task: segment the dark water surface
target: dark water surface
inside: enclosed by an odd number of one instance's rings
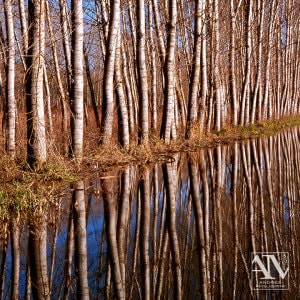
[[[95,174],[86,180],[77,182],[68,188],[69,192],[62,196],[60,204],[53,213],[45,212],[45,218],[23,226],[12,226],[10,233],[0,244],[1,262],[1,273],[4,279],[1,299],[11,299],[13,287],[18,290],[20,299],[31,293],[31,299],[181,299],[300,299],[300,130],[295,128],[271,137],[207,149],[192,153],[182,153],[163,158],[162,162],[154,166],[132,166],[111,172],[101,179]],[[22,240],[18,244],[18,231]]]

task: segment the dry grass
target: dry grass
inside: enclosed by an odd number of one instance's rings
[[[300,125],[300,118],[294,117],[283,119],[270,121],[242,127],[240,126],[223,128],[220,132],[214,132],[204,135],[198,135],[194,134],[191,139],[185,140],[182,135],[176,140],[167,145],[161,140],[152,136],[148,144],[138,145],[132,145],[127,149],[121,148],[115,144],[95,148],[94,143],[92,148],[90,143],[86,143],[86,153],[80,166],[68,158],[61,154],[60,150],[55,144],[49,145],[49,155],[47,164],[37,171],[32,171],[26,163],[24,152],[20,151],[17,160],[13,160],[9,157],[1,150],[2,154],[0,158],[0,223],[5,225],[5,222],[12,216],[17,219],[24,218],[24,213],[26,217],[42,215],[46,208],[52,205],[56,205],[56,194],[60,187],[65,187],[68,182],[72,182],[81,178],[89,177],[96,172],[98,177],[104,175],[112,169],[122,169],[126,166],[131,165],[150,165],[156,162],[167,162],[172,161],[172,154],[183,151],[195,151],[205,147],[211,147],[221,144],[227,144],[236,141],[273,134],[284,128]],[[96,136],[95,132],[90,132],[89,137],[95,140]]]

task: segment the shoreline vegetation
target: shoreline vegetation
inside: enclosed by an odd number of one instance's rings
[[[282,130],[300,125],[300,116],[295,116],[277,120],[267,121],[254,124],[247,126],[233,126],[225,128],[218,132],[212,132],[197,138],[187,140],[183,139],[179,139],[169,144],[165,144],[162,140],[151,141],[146,145],[138,145],[130,149],[123,149],[115,145],[102,147],[88,151],[81,164],[79,164],[62,155],[53,155],[41,169],[32,170],[26,161],[26,156],[13,159],[3,153],[0,163],[0,223],[6,228],[10,219],[13,218],[15,222],[26,222],[26,220],[37,220],[42,217],[45,211],[50,211],[58,209],[60,205],[60,198],[67,194],[67,183],[71,186],[75,182],[83,179],[96,177],[99,178],[107,176],[131,164],[150,165],[157,162],[165,163],[172,160],[172,154],[187,151],[195,152],[206,147],[214,147],[218,145],[227,144],[254,138],[273,135]],[[2,231],[5,235],[6,230]]]
[[[249,125],[241,126],[232,126],[226,127],[220,130],[207,133],[200,136],[195,136],[189,139],[179,138],[173,141],[169,144],[165,144],[162,140],[157,139],[149,140],[148,144],[135,145],[127,149],[120,147],[116,144],[101,146],[95,149],[86,149],[86,155],[84,156],[81,164],[76,163],[76,161],[57,153],[50,156],[48,162],[36,170],[30,168],[26,160],[26,156],[15,159],[11,158],[3,152],[0,162],[1,185],[16,181],[20,181],[35,180],[41,183],[56,181],[72,182],[89,176],[96,171],[99,174],[105,173],[112,168],[118,168],[132,164],[149,164],[161,161],[168,161],[173,153],[188,151],[195,152],[205,147],[214,147],[218,145],[227,144],[239,141],[273,135],[282,130],[300,125],[300,116],[293,116],[275,120],[270,120]]]
[[[195,152],[202,148],[209,147],[241,141],[275,134],[281,130],[300,125],[300,116],[296,116],[277,120],[267,121],[245,126],[233,126],[225,128],[218,132],[212,132],[202,136],[188,140],[178,139],[169,144],[166,144],[160,140],[149,141],[148,145],[138,145],[132,148],[126,149],[118,147],[115,145],[102,147],[88,151],[81,164],[79,164],[61,155],[54,155],[50,157],[48,163],[41,168],[33,171],[26,162],[26,156],[13,160],[7,155],[3,154],[0,163],[0,172],[1,176],[0,187],[0,207],[6,206],[18,211],[18,207],[24,209],[25,199],[30,199],[30,204],[25,204],[32,208],[39,197],[44,200],[38,205],[39,209],[47,202],[51,201],[52,195],[57,188],[76,181],[97,175],[99,177],[104,176],[112,170],[117,170],[131,164],[140,164],[144,165],[151,164],[158,162],[167,162],[172,160],[172,153],[187,151]]]
[[[293,116],[275,120],[271,120],[243,126],[232,126],[226,127],[220,130],[207,133],[200,136],[195,136],[189,139],[179,138],[166,145],[163,140],[155,139],[150,139],[148,144],[142,144],[127,148],[123,148],[116,144],[101,146],[95,149],[86,149],[86,155],[84,156],[81,164],[76,163],[76,161],[57,153],[53,153],[49,158],[48,162],[37,169],[31,169],[26,160],[26,156],[13,159],[3,152],[0,162],[0,171],[1,177],[0,184],[4,184],[16,180],[27,180],[20,175],[24,173],[33,179],[41,182],[58,181],[63,181],[70,182],[81,179],[96,171],[99,174],[107,172],[110,168],[117,168],[133,164],[145,164],[168,160],[173,153],[188,151],[196,151],[204,147],[213,147],[219,145],[233,143],[233,142],[273,135],[282,130],[300,125],[300,116]]]

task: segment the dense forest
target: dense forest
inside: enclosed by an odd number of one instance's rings
[[[0,2],[1,14],[0,41],[1,67],[0,87],[2,124],[2,145],[13,159],[27,145],[27,160],[32,167],[46,162],[51,147],[60,143],[59,152],[67,153],[80,163],[86,146],[85,139],[90,131],[96,132],[92,141],[104,146],[113,143],[125,148],[139,144],[148,144],[152,139],[159,138],[167,144],[179,138],[191,139],[212,131],[219,131],[226,126],[251,124],[260,121],[299,114],[300,4],[298,0],[164,0],[111,1],[53,0],[4,0]]]

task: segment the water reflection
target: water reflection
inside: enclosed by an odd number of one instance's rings
[[[50,219],[48,212],[44,212],[44,217],[30,222],[28,226],[17,226],[15,220],[9,222],[10,234],[5,236],[0,245],[1,269],[1,298],[30,298],[30,294],[36,299],[206,299],[235,299],[264,298],[291,299],[300,296],[299,286],[300,262],[300,211],[299,207],[300,175],[300,130],[293,129],[272,137],[209,149],[204,149],[196,153],[175,154],[172,161],[156,165],[152,168],[144,166],[131,166],[122,171],[115,171],[100,178],[96,176],[85,181],[79,181],[70,186],[70,195],[61,200],[61,206]],[[266,291],[252,290],[253,272],[251,268],[251,252],[289,252],[289,286],[287,290]]]

